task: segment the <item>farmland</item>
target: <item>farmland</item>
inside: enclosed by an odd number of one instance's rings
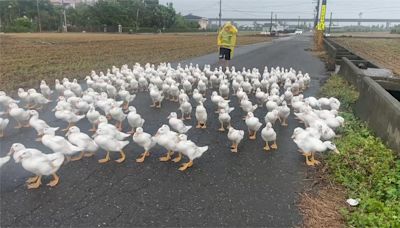
[[[92,70],[105,70],[113,65],[118,66],[123,64],[146,63],[173,62],[217,51],[215,35],[205,34],[188,34],[130,35],[108,34],[67,34],[51,33],[37,34],[14,34],[0,35],[0,50],[1,54],[0,65],[0,78],[1,90],[11,91],[20,87],[37,86],[40,79],[44,79],[53,84],[54,79],[64,77],[82,79]],[[238,37],[238,45],[242,45],[260,42],[269,41],[264,37],[245,35]]]
[[[374,62],[384,67],[393,70],[394,74],[400,75],[400,39],[393,39],[373,38],[375,39],[367,38],[351,38],[339,37],[334,39],[335,41],[347,48],[349,48],[362,57],[369,59]]]

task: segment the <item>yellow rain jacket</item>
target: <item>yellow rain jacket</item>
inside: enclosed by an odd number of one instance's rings
[[[229,22],[228,22],[224,24],[224,25],[220,30],[218,34],[217,44],[220,48],[221,47],[227,48],[231,50],[231,57],[233,57],[234,50],[236,43],[236,39],[238,31],[236,27]]]

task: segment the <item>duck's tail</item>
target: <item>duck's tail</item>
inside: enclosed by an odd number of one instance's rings
[[[208,146],[205,146],[201,147],[197,147],[196,151],[194,155],[193,159],[201,157],[205,151],[206,152],[208,150]]]
[[[49,157],[50,161],[50,165],[54,168],[60,167],[63,163],[65,159],[65,158],[64,154],[60,153],[54,153],[52,154],[48,154],[47,156]]]
[[[121,145],[120,143],[121,147],[120,149],[122,150],[125,146],[129,144],[129,141],[121,141]]]
[[[184,126],[183,131],[180,133],[185,133],[191,129],[193,127],[191,126]]]
[[[130,136],[130,134],[127,134],[122,132],[118,132],[116,136],[116,137],[118,140],[122,140]]]

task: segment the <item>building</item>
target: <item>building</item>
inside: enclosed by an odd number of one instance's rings
[[[208,28],[209,22],[208,23],[208,18],[206,18],[198,16],[191,14],[187,14],[189,15],[183,16],[184,20],[189,21],[197,22],[199,24],[199,28],[200,30],[204,30]]]
[[[99,0],[50,0],[51,3],[55,5],[60,5],[58,6],[64,5],[66,7],[70,7],[75,8],[77,4],[89,4],[91,5],[97,2]]]

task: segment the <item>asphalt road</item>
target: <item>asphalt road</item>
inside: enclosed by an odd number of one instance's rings
[[[263,142],[259,133],[256,142],[245,138],[239,147],[239,154],[230,153],[230,144],[225,133],[218,132],[219,125],[217,116],[213,111],[209,112],[208,129],[191,129],[188,134],[189,138],[200,146],[208,145],[209,149],[203,156],[195,161],[193,167],[184,172],[178,171],[179,165],[171,162],[163,163],[157,160],[166,150],[157,146],[151,150],[152,154],[142,165],[133,161],[143,150],[132,143],[125,148],[127,159],[122,165],[112,161],[105,164],[98,164],[97,160],[106,154],[101,150],[96,156],[79,161],[68,163],[59,169],[60,183],[54,189],[45,185],[51,178],[44,178],[42,187],[35,190],[26,190],[25,181],[31,174],[25,171],[20,165],[11,161],[1,168],[1,202],[0,227],[28,226],[43,227],[65,226],[80,227],[164,226],[247,226],[289,227],[298,225],[301,220],[296,204],[299,192],[303,190],[306,167],[304,157],[300,155],[290,137],[293,131],[299,124],[290,115],[288,127],[276,126],[278,150],[266,153],[263,149]],[[231,63],[239,69],[256,67],[263,71],[264,65],[289,67],[309,73],[312,78],[311,88],[306,91],[305,95],[315,95],[325,74],[324,64],[305,49],[311,47],[311,37],[301,36],[267,43],[239,48],[235,57]],[[150,108],[150,97],[145,93],[140,93],[133,103],[146,121],[144,125],[145,130],[153,135],[161,124],[166,123],[168,114],[172,111],[177,111],[178,104],[166,101],[161,110]],[[34,141],[36,135],[33,129],[14,130],[14,120],[6,131],[7,136],[0,141],[1,157],[7,153],[12,143],[17,142],[49,152],[43,145]],[[231,98],[235,109],[232,114],[234,128],[247,129],[242,118],[243,114],[235,98]],[[46,119],[50,125],[65,127],[65,123],[58,122],[52,114],[41,113],[41,118]],[[215,63],[216,54],[190,60],[199,63]],[[266,108],[260,108],[254,113],[263,121]],[[91,128],[86,121],[80,121],[79,126],[84,132]],[[214,110],[209,98],[205,105],[208,110]],[[194,126],[194,119],[185,122]],[[119,154],[112,154],[112,159],[117,159]],[[124,130],[128,131],[127,122]]]

